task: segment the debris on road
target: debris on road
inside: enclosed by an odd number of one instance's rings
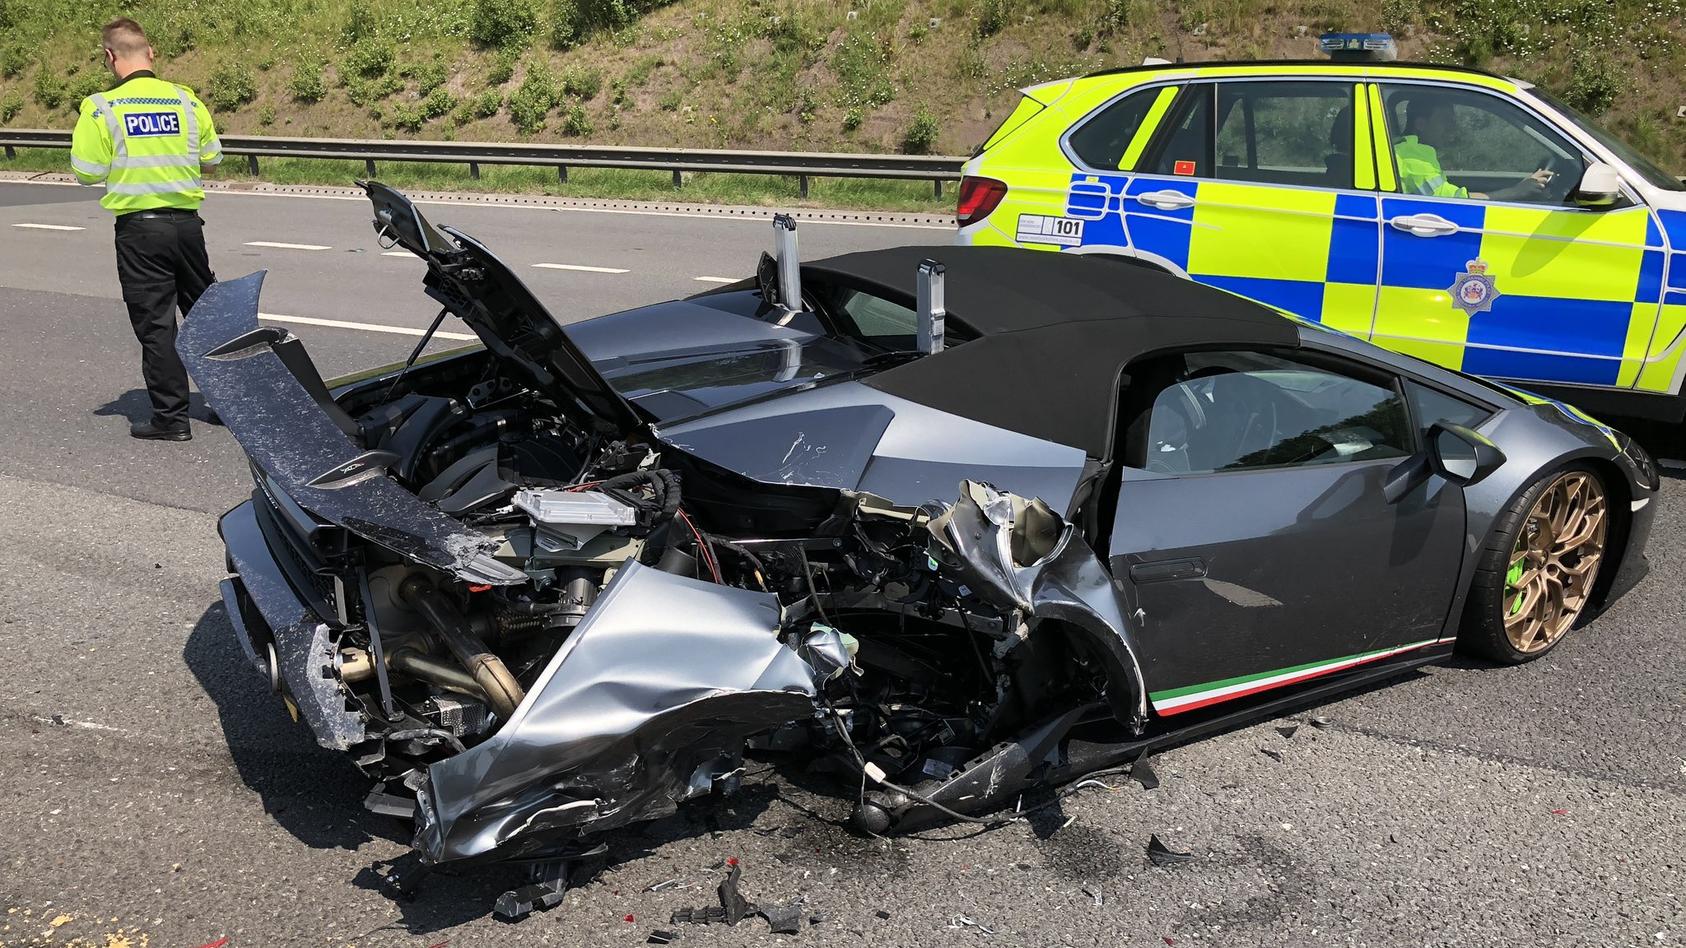
[[[656,883],[646,887],[644,891],[648,893],[659,892],[671,888],[682,885],[682,879],[674,878],[662,882]]]
[[[1169,866],[1182,864],[1190,862],[1195,858],[1193,853],[1173,851],[1164,844],[1156,834],[1150,836],[1147,852],[1151,862],[1158,866]]]
[[[1300,726],[1296,724],[1280,726],[1275,728],[1279,734],[1285,738],[1292,738]]]
[[[1148,761],[1148,754],[1145,750],[1130,767],[1130,776],[1138,782],[1144,790],[1152,790],[1157,788],[1160,784],[1158,777]]]
[[[669,944],[674,941],[677,937],[675,933],[664,930],[653,930],[646,940],[646,944],[664,945]]]
[[[1261,753],[1280,763],[1284,761],[1284,757],[1280,752],[1267,748],[1260,748]]]
[[[1320,729],[1324,729],[1332,725],[1332,720],[1326,716],[1319,715],[1308,718],[1308,722],[1314,727]]]
[[[749,915],[761,915],[768,923],[773,934],[795,934],[800,932],[804,901],[800,898],[784,903],[773,903],[763,907],[747,899],[740,891],[741,866],[734,856],[723,861],[728,873],[716,890],[721,905],[679,909],[672,913],[671,922],[675,924],[723,924],[729,927],[736,925]]]

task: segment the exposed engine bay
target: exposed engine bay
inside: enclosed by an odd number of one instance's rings
[[[393,454],[389,471],[402,485],[489,538],[493,558],[525,578],[505,585],[467,583],[371,547],[358,572],[367,594],[335,646],[333,672],[366,720],[364,740],[351,748],[361,768],[387,785],[377,797],[411,791],[420,796],[418,849],[434,860],[535,852],[575,836],[663,815],[682,799],[733,787],[745,748],[834,752],[884,785],[856,811],[861,828],[886,832],[981,757],[1038,725],[1102,701],[1126,653],[1102,647],[1071,623],[1037,617],[1041,574],[1093,556],[1063,518],[1043,504],[967,482],[958,502],[903,509],[866,494],[753,484],[679,452],[596,437],[486,361],[490,378],[457,378],[468,366],[354,416],[368,449]],[[953,805],[976,811],[986,794]]]

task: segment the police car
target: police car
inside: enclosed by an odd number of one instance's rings
[[[1157,61],[1029,87],[1013,112],[966,164],[958,204],[959,242],[1121,256],[1225,289],[1393,349],[1473,374],[1517,382],[1598,411],[1676,421],[1686,412],[1682,391],[1686,320],[1686,185],[1577,112],[1528,83],[1469,69],[1392,62],[1393,42],[1384,34],[1330,34],[1321,39],[1330,61],[1173,64]]]

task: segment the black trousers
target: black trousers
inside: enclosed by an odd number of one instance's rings
[[[154,424],[175,428],[188,424],[188,377],[175,348],[177,332],[176,310],[185,317],[198,298],[214,280],[203,237],[203,221],[197,213],[148,211],[120,215],[116,218],[115,235],[117,270],[132,327],[141,347],[142,374],[151,400]]]

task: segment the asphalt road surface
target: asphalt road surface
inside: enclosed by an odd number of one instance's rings
[[[490,918],[495,895],[523,880],[512,868],[430,877],[406,900],[386,877],[406,850],[406,825],[362,810],[366,785],[341,757],[319,749],[240,661],[214,586],[225,572],[214,519],[249,491],[238,449],[223,429],[199,423],[189,445],[131,442],[123,428],[146,411],[132,340],[117,297],[107,222],[86,190],[0,183],[0,821],[0,945],[231,946],[641,945],[658,928],[689,945],[1674,945],[1686,940],[1686,590],[1686,486],[1675,473],[1663,491],[1648,582],[1544,660],[1519,668],[1440,666],[1308,711],[1174,749],[1157,758],[1158,790],[1111,778],[1022,823],[982,833],[958,827],[890,841],[861,839],[840,826],[848,802],[820,794],[798,769],[756,771],[733,803],[685,807],[676,817],[611,837],[612,868],[555,908],[511,927]],[[361,205],[346,200],[213,195],[205,211],[215,267],[225,277],[268,266],[265,312],[383,329],[291,322],[328,374],[402,357],[431,316],[414,260],[381,257]],[[745,275],[770,237],[766,223],[707,216],[429,205],[425,212],[477,235],[521,265],[538,293],[568,319],[697,290],[697,277]],[[737,856],[751,900],[803,899],[826,919],[794,936],[773,936],[758,918],[732,929],[669,925],[673,909],[713,903],[719,860]],[[807,254],[948,238],[941,231],[815,223],[800,230]],[[1195,859],[1174,868],[1153,867],[1144,856],[1150,833]],[[626,271],[539,269],[538,262]],[[1324,715],[1326,727],[1276,728]]]

